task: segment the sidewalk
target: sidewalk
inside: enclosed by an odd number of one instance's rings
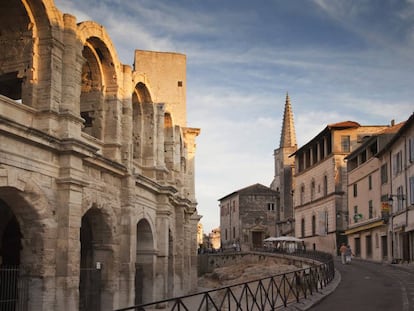
[[[412,263],[402,263],[394,264],[388,263],[389,266],[394,268],[403,270],[409,272],[414,273],[414,262],[410,262]]]

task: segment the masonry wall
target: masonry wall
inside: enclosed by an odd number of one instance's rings
[[[19,1],[9,1],[10,11],[2,10],[0,14],[1,49],[9,51],[0,55],[0,270],[7,265],[17,266],[28,283],[28,310],[108,310],[161,299],[190,292],[197,282],[196,231],[198,220],[194,188],[195,139],[200,129],[186,127],[185,76],[185,56],[172,53],[161,54],[169,58],[158,57],[159,52],[143,52],[136,57],[139,71],[119,62],[115,49],[104,27],[93,22],[77,23],[75,16],[60,13],[51,1],[27,1],[26,7]],[[25,29],[25,40],[15,46],[21,35],[21,29]],[[175,87],[168,87],[172,77]],[[184,85],[178,89],[177,80]]]

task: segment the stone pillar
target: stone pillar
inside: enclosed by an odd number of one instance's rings
[[[128,177],[123,180],[121,194],[121,209],[119,233],[119,265],[119,307],[127,307],[135,304],[135,294],[135,259],[137,239],[137,227],[136,218],[133,213],[133,192],[135,184],[133,177]]]
[[[190,268],[190,279],[188,283],[190,284],[190,289],[197,289],[198,285],[198,268],[197,247],[198,249],[197,240],[197,233],[198,223],[201,218],[197,213],[194,207],[194,213],[190,216],[189,223],[189,229],[190,231],[188,235],[190,238],[189,244],[189,248]]]
[[[78,310],[79,298],[80,252],[80,232],[82,213],[82,197],[83,187],[87,185],[83,180],[81,172],[78,168],[82,168],[82,159],[71,155],[62,155],[60,161],[61,166],[60,170],[61,174],[60,178],[56,181],[58,185],[58,203],[56,208],[56,212],[58,227],[56,252],[57,256],[56,269],[56,295],[57,305],[63,311]]]
[[[169,227],[169,216],[171,215],[171,211],[168,208],[167,203],[168,197],[162,197],[166,201],[160,206],[159,204],[159,210],[157,210],[157,242],[158,254],[155,269],[155,288],[156,292],[154,294],[156,300],[161,300],[166,298],[168,291],[168,278],[167,280],[168,272],[168,253],[169,233],[168,235]]]
[[[184,292],[188,292],[192,289],[192,285],[191,278],[192,280],[191,271],[191,235],[192,233],[190,219],[190,214],[185,211],[184,214],[184,237],[183,241],[184,247],[184,271],[188,271],[189,272],[184,275],[183,274],[184,282]]]
[[[80,231],[81,221],[82,181],[66,180],[62,180],[58,182],[58,188],[59,206],[57,210],[58,228],[58,238],[56,252],[57,256],[56,269],[56,296],[57,304],[63,311],[77,310],[79,306],[79,291],[80,259]]]
[[[165,166],[164,151],[164,144],[165,140],[164,135],[165,109],[164,104],[156,104],[156,132],[154,138],[155,139],[156,137],[156,167],[159,168],[164,168]]]
[[[175,277],[178,278],[174,283],[178,285],[174,290],[174,296],[178,296],[186,294],[185,290],[184,292],[186,277],[186,273],[184,268],[185,254],[185,240],[184,225],[185,221],[184,210],[183,206],[177,206],[175,209],[175,240],[174,238],[176,252],[175,250]]]
[[[63,15],[64,22],[63,41],[64,47],[62,53],[62,61],[61,59],[62,68],[61,72],[55,71],[53,73],[53,82],[61,92],[61,101],[59,109],[60,122],[57,130],[61,138],[80,137],[83,121],[80,116],[81,75],[82,65],[85,60],[82,55],[82,44],[76,34],[76,18],[68,14]]]
[[[124,90],[127,90],[122,103],[121,126],[121,161],[127,168],[131,169],[132,165],[133,153],[133,149],[132,134],[133,130],[132,117],[133,112],[132,103],[132,70],[130,66],[124,65],[123,68],[123,86]]]
[[[187,172],[184,183],[185,184],[186,192],[184,195],[190,200],[195,201],[195,153],[196,147],[195,138],[200,134],[200,129],[192,128],[183,128],[184,139],[186,143],[187,151]]]

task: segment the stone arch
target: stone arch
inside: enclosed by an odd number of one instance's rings
[[[137,164],[141,164],[142,159],[143,155],[144,135],[147,117],[145,113],[149,110],[144,110],[144,104],[151,104],[152,102],[151,95],[146,85],[142,82],[138,82],[135,87],[132,96],[132,105],[133,111],[132,120],[133,126],[132,130],[133,148],[133,159],[139,163]]]
[[[152,301],[154,296],[154,288],[155,268],[156,258],[154,232],[148,220],[144,218],[139,220],[136,226],[136,251],[135,274],[135,304],[147,303]]]
[[[50,62],[50,58],[51,52],[47,44],[39,45],[39,42],[45,42],[50,41],[55,29],[63,25],[62,18],[54,8],[52,1],[30,0],[23,1],[17,0],[11,0],[7,2],[8,9],[0,10],[0,29],[2,29],[0,44],[0,49],[2,52],[0,56],[0,94],[19,101],[28,106],[38,106],[41,104],[36,100],[37,96],[36,91],[40,84],[46,83],[49,78],[44,69]]]
[[[9,256],[1,263],[15,266],[18,272],[15,276],[21,277],[27,286],[27,290],[23,293],[20,288],[17,297],[27,300],[29,309],[41,309],[46,302],[47,297],[41,293],[47,290],[53,293],[54,289],[50,280],[54,278],[56,261],[56,256],[46,256],[54,253],[56,242],[57,226],[53,214],[53,210],[41,188],[31,179],[29,174],[18,175],[18,171],[5,170],[0,179],[0,241],[1,257],[7,252]],[[13,245],[7,244],[13,241]]]
[[[93,22],[83,22],[78,25],[78,30],[79,36],[84,46],[82,54],[85,59],[85,62],[82,67],[81,80],[81,90],[80,111],[81,117],[85,120],[84,123],[83,131],[92,136],[107,143],[116,143],[120,135],[121,126],[119,117],[121,113],[120,109],[121,105],[118,101],[119,81],[122,81],[121,66],[114,48],[110,39],[103,27]]]
[[[114,278],[116,269],[115,246],[115,233],[112,225],[114,218],[113,214],[106,208],[103,208],[94,202],[81,219],[80,236],[80,267],[79,290],[79,310],[99,310],[103,306],[113,306],[113,302],[116,289],[114,285],[115,283]]]

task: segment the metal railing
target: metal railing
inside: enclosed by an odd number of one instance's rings
[[[28,277],[22,276],[22,269],[18,266],[6,266],[2,265],[0,268],[0,310],[5,311],[13,311],[17,310],[21,311],[28,310],[27,302],[28,298],[29,281]]]
[[[203,310],[207,311],[214,310],[220,311],[224,310],[231,311],[237,310],[250,311],[258,311],[282,309],[292,303],[298,302],[302,299],[305,299],[324,288],[333,280],[335,273],[333,259],[332,255],[320,252],[314,252],[299,251],[288,254],[291,255],[309,258],[319,262],[314,266],[247,282],[235,284],[202,292],[159,301],[155,302],[118,309],[115,311],[125,311],[129,310],[142,311],[159,310],[159,309],[175,311],[187,310],[191,311],[196,310]]]

